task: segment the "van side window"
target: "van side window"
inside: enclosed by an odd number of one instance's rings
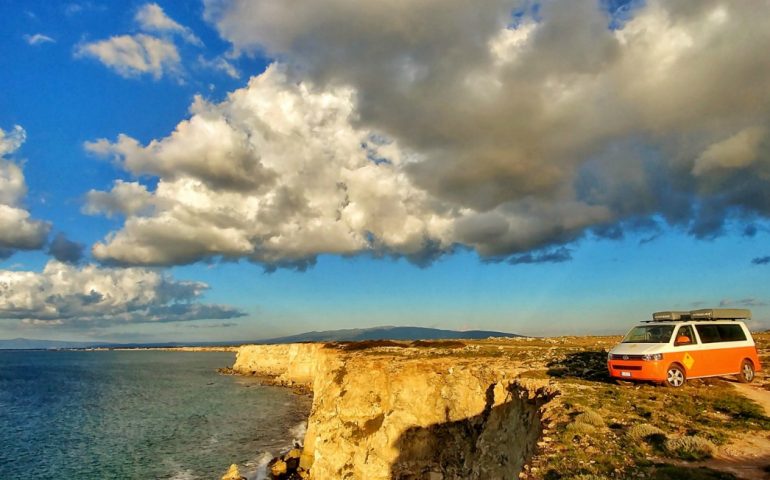
[[[677,333],[675,338],[677,339],[682,336],[690,338],[690,343],[687,345],[697,343],[691,326],[686,325],[680,327]]]
[[[746,336],[742,328],[736,324],[720,324],[718,325],[696,325],[696,329],[703,344],[704,343],[729,342],[742,341],[746,341]]]
[[[746,336],[742,328],[738,325],[723,325],[725,324],[717,326],[722,341],[746,341]]]

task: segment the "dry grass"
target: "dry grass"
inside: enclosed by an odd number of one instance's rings
[[[601,414],[600,414],[594,410],[588,409],[576,416],[575,422],[578,422],[601,428],[606,426],[604,419]]]
[[[464,342],[455,340],[435,340],[431,341],[423,340],[416,340],[411,343],[411,346],[415,347],[430,348],[447,348],[452,349],[459,348],[463,348],[467,345]]]
[[[585,423],[578,421],[574,421],[576,422],[571,423],[566,426],[566,431],[571,434],[576,435],[587,435],[595,433],[597,429],[595,426]]]
[[[667,453],[671,456],[685,460],[700,460],[713,457],[717,447],[709,440],[698,436],[685,436],[683,437],[671,438],[665,441],[664,446]]]
[[[328,343],[323,346],[326,348],[334,348],[349,352],[366,350],[383,347],[407,348],[409,345],[406,343],[389,340],[365,340],[367,341],[347,342],[342,342]]]
[[[620,479],[641,478],[660,480],[712,480],[735,479],[731,474],[688,465],[676,466],[652,461],[662,457],[691,460],[711,456],[717,446],[747,435],[769,435],[770,420],[756,404],[740,395],[729,383],[721,379],[688,382],[683,388],[674,389],[643,383],[618,385],[608,380],[606,374],[606,349],[611,348],[616,339],[588,337],[573,342],[567,338],[536,340],[534,349],[516,350],[515,356],[533,370],[532,377],[549,377],[562,393],[558,400],[561,405],[559,419],[555,421],[554,439],[535,455],[530,464],[537,470],[528,472],[527,480],[563,480],[585,477]],[[760,354],[770,363],[770,334],[755,335]],[[756,383],[770,387],[770,378],[760,371]],[[523,347],[524,341],[509,342]],[[538,347],[550,344],[549,348]]]
[[[665,436],[665,432],[659,428],[655,426],[644,423],[638,424],[631,426],[626,433],[626,435],[631,441],[638,442],[646,440],[650,437],[654,435],[661,435]]]
[[[661,461],[662,457],[690,460],[712,456],[716,444],[730,443],[731,439],[749,435],[769,435],[770,420],[757,405],[738,394],[729,383],[721,380],[690,381],[681,389],[672,389],[646,383],[618,385],[607,376],[605,353],[619,341],[620,337],[560,337],[556,338],[522,338],[456,342],[452,341],[395,342],[381,341],[330,345],[335,348],[351,351],[362,350],[364,355],[416,355],[428,359],[439,356],[450,359],[482,361],[487,357],[501,358],[510,364],[522,366],[521,377],[547,380],[560,390],[558,413],[550,422],[548,439],[535,454],[524,477],[528,480],[594,480],[643,478],[657,480],[719,480],[734,479],[732,475],[686,464],[671,465]],[[770,333],[755,335],[761,358],[770,366]],[[758,372],[756,383],[770,389],[770,379],[763,370]],[[393,348],[382,354],[376,347],[424,347],[420,348]]]

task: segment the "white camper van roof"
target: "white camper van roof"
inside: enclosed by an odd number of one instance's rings
[[[653,313],[652,322],[680,321],[697,320],[751,320],[751,311],[747,309],[736,309],[712,308],[710,309],[702,309],[687,311],[662,311]]]

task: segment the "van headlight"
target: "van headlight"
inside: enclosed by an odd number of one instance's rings
[[[648,354],[642,355],[642,360],[647,361],[659,361],[663,359],[663,355],[659,353],[655,354]]]

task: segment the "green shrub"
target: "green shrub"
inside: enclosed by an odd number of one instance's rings
[[[596,431],[596,427],[592,425],[579,421],[575,421],[575,422],[568,424],[566,428],[567,432],[576,435],[588,435],[593,433]]]
[[[583,413],[579,414],[574,421],[598,427],[604,427],[605,423],[604,418],[597,412],[593,410],[586,409]]]
[[[648,440],[651,436],[656,435],[661,435],[665,436],[665,432],[662,430],[652,425],[646,424],[638,424],[629,428],[626,434],[629,439],[635,442],[638,442]]]
[[[704,438],[696,436],[686,436],[684,437],[671,438],[665,441],[664,446],[669,455],[686,460],[699,460],[711,458],[715,452],[716,448],[712,442]]]

